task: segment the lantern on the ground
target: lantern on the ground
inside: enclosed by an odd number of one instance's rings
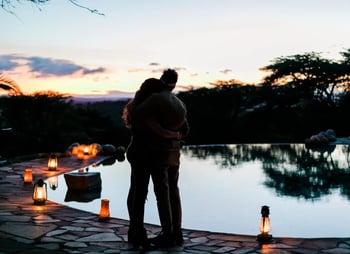
[[[109,200],[107,199],[102,199],[101,202],[101,206],[99,216],[99,220],[104,221],[104,220],[108,220],[110,216],[109,205]]]
[[[32,183],[33,178],[32,177],[32,169],[28,168],[24,170],[24,174],[23,179],[24,179],[24,183]]]
[[[269,233],[271,229],[270,225],[269,212],[270,214],[269,207],[267,206],[262,206],[261,210],[261,214],[262,216],[260,222],[260,233],[257,237],[257,240],[261,242],[268,242],[272,240],[272,235],[269,234]]]
[[[84,151],[81,147],[78,151],[77,155],[77,159],[79,160],[83,160],[85,155],[84,156]]]
[[[48,170],[51,171],[56,171],[57,169],[58,163],[58,159],[56,154],[52,153],[53,154],[50,154],[48,161]]]
[[[33,193],[32,199],[33,197],[34,203],[34,204],[39,205],[44,205],[47,199],[47,186],[45,182],[41,179],[40,178],[34,186]]]
[[[89,149],[90,151],[89,146],[90,145],[84,145],[84,147],[83,152],[84,150],[84,155],[89,155]]]
[[[49,185],[52,190],[56,190],[58,186],[58,176],[53,176],[49,178],[48,179]]]

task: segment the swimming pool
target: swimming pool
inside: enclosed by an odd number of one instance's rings
[[[182,152],[180,174],[180,187],[183,210],[183,227],[189,229],[210,230],[208,231],[255,235],[259,233],[260,207],[266,205],[270,207],[271,232],[272,236],[305,237],[350,237],[350,221],[348,217],[350,206],[350,151],[347,145],[328,146],[322,149],[306,149],[304,144],[249,144],[243,145],[188,146],[183,148]],[[117,161],[113,164],[87,168],[89,172],[97,171],[101,173],[102,185],[102,191],[96,194],[95,199],[89,202],[65,201],[67,189],[63,175],[59,176],[57,189],[49,191],[48,198],[53,201],[98,214],[102,198],[109,199],[111,216],[119,218],[128,219],[126,201],[130,178],[130,166],[126,160],[121,162]],[[151,183],[146,207],[145,222],[159,224],[155,198]]]

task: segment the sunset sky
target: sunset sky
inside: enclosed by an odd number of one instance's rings
[[[159,77],[165,68],[176,68],[179,73],[178,89],[206,86],[217,81],[234,79],[249,83],[258,83],[264,74],[258,69],[267,65],[275,58],[314,51],[323,53],[324,58],[337,59],[340,52],[350,47],[350,1],[346,0],[175,0],[131,0],[126,1],[104,0],[79,0],[80,4],[99,11],[105,15],[94,14],[83,8],[76,7],[67,0],[53,0],[39,8],[22,0],[20,5],[14,0],[14,15],[0,9],[1,34],[0,47],[0,74],[14,80],[25,93],[50,90],[77,95],[89,95],[118,96],[121,92],[134,93],[145,78]]]

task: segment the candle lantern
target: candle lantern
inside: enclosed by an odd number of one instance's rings
[[[84,150],[83,148],[84,155],[89,155],[89,149],[90,151],[89,146],[90,145],[84,145]]]
[[[28,169],[30,168],[24,170],[24,174],[23,179],[24,177],[24,183],[32,183],[33,178],[32,175],[32,169]]]
[[[102,199],[101,202],[101,206],[99,216],[99,220],[102,221],[108,220],[110,216],[109,205],[109,200],[107,199]]]
[[[77,155],[77,159],[79,160],[83,160],[84,158],[84,150],[83,149],[79,149]]]
[[[45,182],[41,179],[39,179],[37,183],[34,186],[33,192],[33,196],[34,204],[39,205],[44,205],[47,199],[47,186]]]
[[[261,214],[262,216],[260,222],[260,233],[257,237],[257,240],[261,242],[268,242],[272,240],[272,235],[269,234],[270,230],[271,230],[270,225],[269,212],[270,214],[269,207],[267,206],[262,206],[261,210]]]
[[[56,190],[58,186],[58,176],[53,176],[49,178],[48,179],[49,185],[52,190]]]
[[[56,155],[57,154],[51,153],[53,154],[50,154],[48,161],[48,170],[51,171],[56,171],[57,169],[58,163],[58,159]]]

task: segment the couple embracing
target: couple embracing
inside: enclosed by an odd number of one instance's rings
[[[130,186],[127,203],[130,221],[128,236],[128,241],[145,249],[161,247],[170,247],[183,244],[183,238],[181,227],[182,213],[180,195],[178,184],[180,159],[181,139],[188,135],[189,130],[186,107],[172,92],[176,85],[178,77],[177,71],[168,68],[163,73],[160,79],[150,78],[145,80],[133,98],[124,108],[123,119],[126,125],[131,131],[132,137],[127,150],[127,158],[131,166],[131,175]],[[148,239],[146,230],[144,226],[144,212],[150,178],[152,178],[157,204],[159,218],[162,230],[156,238]]]

